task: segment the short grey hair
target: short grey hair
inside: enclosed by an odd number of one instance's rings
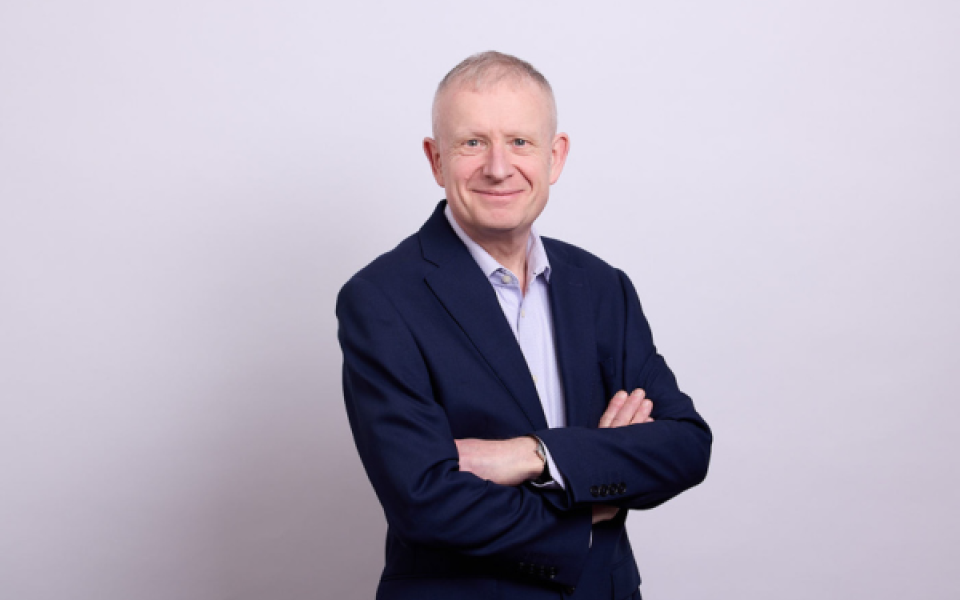
[[[551,85],[541,73],[529,63],[514,56],[494,51],[487,51],[472,55],[461,62],[448,72],[438,85],[434,98],[432,110],[432,123],[434,135],[436,135],[438,120],[438,99],[445,90],[458,86],[468,86],[475,91],[487,88],[507,79],[532,82],[538,85],[548,96],[551,106],[551,121],[553,132],[557,127],[557,116],[556,103]]]

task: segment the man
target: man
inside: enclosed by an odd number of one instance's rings
[[[344,396],[357,448],[388,520],[386,562],[377,595],[384,599],[588,598],[640,598],[638,573],[624,526],[629,509],[652,508],[704,479],[709,459],[711,433],[655,348],[634,289],[625,275],[581,249],[536,235],[532,225],[547,203],[550,187],[560,176],[569,148],[569,136],[556,132],[556,109],[550,84],[529,63],[490,51],[469,58],[446,75],[435,94],[432,137],[423,142],[434,176],[447,195],[421,230],[359,272],[343,288],[338,299],[339,336],[344,355]]]

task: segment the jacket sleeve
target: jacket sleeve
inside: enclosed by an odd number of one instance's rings
[[[406,541],[477,557],[487,557],[507,567],[522,563],[543,566],[542,575],[560,584],[575,585],[588,552],[591,508],[587,507],[566,512],[545,501],[541,495],[525,486],[511,487],[498,485],[459,470],[457,450],[444,409],[433,393],[430,372],[412,332],[390,300],[375,284],[356,276],[342,288],[337,302],[338,334],[343,354],[343,391],[349,420],[362,463],[383,507],[390,528]]]
[[[654,346],[650,329],[633,286],[625,274],[617,271],[622,301],[614,303],[616,310],[603,312],[613,315],[614,325],[603,327],[616,342],[604,339],[597,344],[611,355],[600,356],[608,391],[642,389],[654,404],[651,416],[654,422],[607,429],[573,427],[535,432],[547,446],[566,481],[570,506],[599,503],[631,508],[651,508],[700,483],[706,477],[712,441],[710,428],[696,411],[690,398],[679,390],[675,377]]]

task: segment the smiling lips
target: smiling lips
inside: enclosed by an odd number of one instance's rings
[[[522,193],[524,190],[471,190],[473,193],[484,196],[490,197],[494,199],[507,199]]]

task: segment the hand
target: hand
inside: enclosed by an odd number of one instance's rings
[[[655,421],[650,417],[653,407],[653,402],[645,397],[645,393],[643,389],[638,388],[628,395],[626,391],[620,391],[612,398],[599,423],[598,428],[612,428],[641,423],[647,423]]]
[[[592,520],[592,524],[596,524],[600,522],[613,519],[619,511],[619,507],[601,504],[594,504],[592,507],[593,513]]]
[[[612,428],[641,423],[647,423],[655,421],[650,416],[654,405],[651,400],[645,398],[645,393],[643,389],[638,388],[630,394],[622,390],[615,394],[601,418],[598,427],[603,428]],[[592,523],[595,524],[613,519],[619,512],[619,507],[602,504],[593,504]]]
[[[530,436],[524,436],[506,440],[461,439],[455,440],[458,451],[460,470],[501,485],[516,486],[536,477],[543,471],[544,462],[536,452],[538,444],[536,439]]]

